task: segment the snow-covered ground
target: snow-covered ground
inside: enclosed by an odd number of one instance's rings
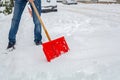
[[[27,8],[26,8],[22,17],[22,18],[17,36],[17,40],[16,49],[8,54],[4,54],[4,52],[7,46],[8,42],[8,34],[10,27],[12,15],[6,16],[2,14],[0,14],[0,80],[120,80],[120,75],[119,77],[120,71],[120,4],[81,4],[81,3],[77,5],[68,5],[58,4],[58,12],[46,13],[42,14],[42,17],[45,24],[53,40],[59,37],[64,36],[70,48],[69,52],[51,61],[50,63],[46,61],[46,59],[44,53],[42,49],[42,46],[35,46],[33,40],[33,32],[34,26],[32,20],[32,19],[28,13],[28,12]],[[43,34],[43,42],[47,42],[48,41],[45,36],[44,31]]]

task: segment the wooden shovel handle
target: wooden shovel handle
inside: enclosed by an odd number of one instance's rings
[[[30,2],[38,18],[41,24],[46,35],[49,41],[51,41],[51,39],[45,26],[43,22],[41,17],[40,16],[36,7],[33,1],[31,2]]]

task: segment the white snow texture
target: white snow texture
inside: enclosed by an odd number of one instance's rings
[[[120,80],[120,25],[120,4],[86,4],[80,3],[77,5],[66,5],[58,3],[58,12],[44,13],[42,14],[42,18],[45,25],[52,39],[55,39],[64,36],[70,48],[70,50],[68,53],[64,54],[59,57],[54,59],[50,62],[47,62],[46,58],[43,51],[42,46],[38,46],[34,45],[34,35],[33,37],[34,31],[34,25],[32,19],[29,14],[27,8],[25,8],[19,27],[19,29],[16,37],[17,37],[16,49],[8,54],[4,54],[4,52],[7,46],[8,42],[8,35],[11,23],[12,15],[13,14],[6,16],[0,13],[0,80]],[[43,40],[42,38],[43,43],[48,41],[43,30],[42,29]]]

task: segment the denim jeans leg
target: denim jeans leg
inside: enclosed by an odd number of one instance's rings
[[[26,0],[15,0],[15,3],[13,16],[11,24],[11,27],[9,32],[9,36],[8,39],[9,37],[9,42],[17,43],[16,42],[16,35],[18,30],[19,24],[21,17],[23,11],[27,2]]]
[[[34,29],[34,41],[37,42],[37,41],[41,41],[42,37],[41,33],[42,29],[41,31],[41,25],[33,9],[32,7],[32,9],[33,21],[35,26]],[[41,0],[34,0],[35,5],[40,15],[41,15]]]

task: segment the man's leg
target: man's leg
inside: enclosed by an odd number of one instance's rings
[[[41,39],[42,41],[42,37],[41,33],[42,29],[41,30],[41,25],[33,9],[32,7],[32,9],[33,21],[35,25],[34,32],[34,41],[36,44],[37,45],[42,44]],[[41,15],[41,0],[35,0],[34,2],[37,9],[40,15]]]
[[[7,48],[9,48],[15,45],[16,41],[16,35],[18,30],[19,24],[21,17],[23,11],[27,2],[26,0],[15,0],[15,3],[13,16],[11,24],[11,27],[9,33],[9,43]]]

